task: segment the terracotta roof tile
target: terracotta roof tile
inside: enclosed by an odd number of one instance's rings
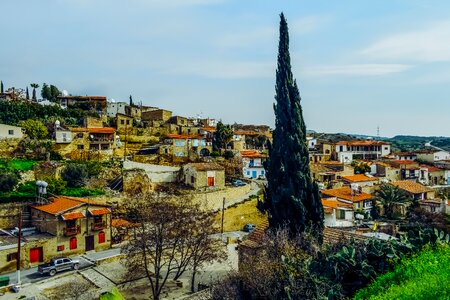
[[[113,128],[108,127],[105,127],[101,128],[88,128],[88,132],[91,133],[115,133],[116,130]]]
[[[255,150],[241,150],[240,153],[242,157],[251,158],[266,158],[269,156],[266,154],[262,154],[259,152]]]
[[[353,209],[353,205],[348,203],[341,202],[337,200],[333,199],[321,199],[322,203],[323,206],[325,207],[337,209],[340,208],[349,208]]]
[[[328,196],[335,197],[346,200],[354,202],[359,202],[365,200],[369,200],[373,198],[373,196],[369,194],[362,192],[356,194],[352,194],[352,191],[350,187],[343,187],[339,188],[326,190],[322,190],[322,194]]]
[[[359,182],[372,181],[376,181],[379,179],[375,177],[371,177],[364,175],[366,174],[358,174],[356,175],[346,176],[342,176],[343,179],[350,182]]]
[[[111,213],[110,209],[106,208],[102,208],[98,209],[88,209],[89,213],[93,216],[97,216],[102,215],[109,214]]]
[[[432,192],[433,190],[419,183],[415,182],[411,180],[405,180],[401,181],[396,181],[392,183],[393,185],[398,187],[401,189],[413,194],[417,194],[429,192]]]
[[[73,212],[71,213],[66,213],[62,215],[62,219],[66,221],[69,220],[71,220],[83,218],[86,216],[81,212]]]
[[[52,198],[50,203],[42,205],[37,206],[33,206],[33,208],[49,213],[54,215],[58,215],[66,211],[80,206],[83,205],[83,202],[78,201],[64,197],[56,197]]]
[[[362,140],[358,141],[340,141],[336,143],[336,145],[340,145],[357,146],[371,146],[386,145],[390,145],[390,143],[385,142],[381,141],[377,141],[371,140],[369,141],[365,140]]]

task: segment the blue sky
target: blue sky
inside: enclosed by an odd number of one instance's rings
[[[273,104],[278,36],[279,12],[284,11],[289,25],[293,71],[299,85],[307,127],[317,131],[354,133],[375,135],[378,125],[382,136],[401,134],[428,135],[450,135],[450,1],[395,0],[364,1],[358,0],[327,1],[241,0],[45,0],[35,1],[15,0],[0,2],[1,19],[0,78],[8,86],[23,87],[32,82],[54,84],[72,94],[104,95],[117,101],[127,101],[130,93],[135,101],[172,110],[176,115],[193,116],[200,114],[222,120],[227,123],[274,124]]]

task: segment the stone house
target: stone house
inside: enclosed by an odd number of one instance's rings
[[[207,139],[201,136],[197,135],[187,135],[171,134],[167,134],[164,140],[164,145],[160,149],[160,155],[170,155],[174,158],[183,159],[187,159],[190,153],[194,153],[199,156],[209,156],[212,150],[212,143],[207,141]]]
[[[92,110],[102,115],[106,115],[107,111],[107,98],[104,96],[58,96],[60,103],[61,107],[66,108],[79,108],[85,110]]]
[[[364,174],[355,174],[357,175],[346,176],[342,176],[341,178],[345,184],[350,185],[354,184],[358,184],[365,193],[371,194],[375,192],[375,187],[379,180],[377,177],[372,176],[368,176]]]
[[[125,130],[127,130],[127,131],[133,128],[133,124],[134,118],[130,116],[125,114],[117,113],[116,116],[116,126],[117,130],[121,132]]]
[[[4,124],[0,124],[0,139],[10,139],[14,138],[18,139],[22,139],[24,135],[21,127],[8,125]]]
[[[181,181],[185,184],[194,188],[195,189],[223,189],[225,186],[225,171],[224,167],[216,163],[190,163],[182,166],[182,176]]]
[[[422,151],[418,151],[416,152],[417,156],[417,159],[424,162],[435,163],[433,162],[441,161],[450,160],[450,152],[442,150],[426,150]]]
[[[185,117],[177,116],[173,116],[167,121],[170,123],[179,126],[188,126],[188,119]]]
[[[411,180],[404,180],[400,181],[396,181],[391,184],[395,186],[404,191],[408,194],[415,200],[430,200],[435,198],[435,194],[434,190],[421,184]]]
[[[141,117],[142,121],[147,122],[151,127],[152,125],[153,127],[152,122],[157,121],[167,122],[172,116],[172,112],[167,110],[162,109],[158,109],[156,110],[146,111],[141,113]]]
[[[365,213],[369,213],[372,207],[372,200],[374,197],[370,194],[362,192],[357,185],[352,185],[352,187],[346,186],[339,188],[324,190],[321,191],[322,195],[322,198],[326,199],[331,198],[335,199],[338,201],[349,204],[352,204],[355,210],[362,209]]]
[[[49,198],[49,203],[31,206],[31,217],[32,225],[41,233],[46,233],[52,235],[55,240],[52,247],[38,247],[30,249],[29,256],[29,260],[30,264],[37,263],[48,260],[52,257],[58,255],[71,255],[93,250],[102,250],[109,249],[111,245],[110,226],[111,228],[111,208],[106,205],[99,204],[87,199],[61,196]]]

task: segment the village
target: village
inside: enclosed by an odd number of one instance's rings
[[[136,223],[122,208],[131,199],[167,188],[181,191],[180,202],[187,194],[202,210],[214,213],[216,236],[228,253],[226,262],[206,264],[204,273],[195,291],[211,284],[230,271],[241,268],[249,254],[257,249],[261,233],[268,225],[268,216],[257,209],[257,203],[263,199],[266,182],[266,162],[273,132],[270,126],[251,124],[224,124],[215,118],[182,116],[166,109],[135,103],[130,95],[129,101],[112,101],[105,96],[73,96],[64,91],[51,99],[29,96],[28,89],[2,88],[0,102],[5,107],[24,106],[56,112],[43,118],[35,116],[0,125],[0,140],[2,199],[0,210],[0,271],[4,276],[4,293],[13,286],[25,296],[30,291],[52,299],[52,292],[68,278],[58,274],[54,277],[36,276],[37,266],[55,257],[75,257],[80,260],[80,269],[71,272],[70,280],[84,282],[88,289],[98,294],[118,287],[126,295],[134,295],[134,299],[141,299],[135,289],[141,277],[130,283],[121,264],[123,257],[122,249],[132,237]],[[361,239],[372,238],[383,240],[395,239],[399,232],[408,231],[411,207],[416,207],[415,213],[424,213],[423,218],[433,218],[433,214],[450,214],[450,152],[429,143],[420,148],[406,152],[393,149],[392,144],[376,137],[362,138],[310,132],[305,142],[309,153],[310,176],[318,184],[324,214],[324,242],[333,243],[345,237]],[[163,298],[172,299],[189,294],[189,277],[171,281],[166,285]],[[79,118],[71,121],[70,111],[78,111]],[[389,198],[389,193],[401,193],[402,199]],[[42,126],[44,134],[36,134]]]

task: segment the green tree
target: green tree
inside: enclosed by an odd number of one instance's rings
[[[62,170],[61,174],[61,178],[65,181],[67,182],[67,186],[70,187],[79,187],[84,186],[86,180],[88,176],[88,172],[86,166],[83,164],[69,164]]]
[[[0,171],[0,191],[5,192],[9,192],[13,190],[13,189],[17,184],[19,179],[17,175],[11,172],[3,172],[3,169],[1,173]]]
[[[232,128],[231,125],[226,125],[219,121],[216,127],[216,131],[214,135],[215,147],[218,149],[226,149],[228,144],[233,138],[234,133]]]
[[[32,139],[36,139],[40,140],[45,139],[48,135],[48,131],[46,127],[42,122],[38,120],[28,119],[28,120],[20,122],[19,125],[24,128],[26,134]]]
[[[4,93],[4,86],[2,81],[0,81],[0,93]]]
[[[29,91],[27,86],[26,89],[26,99],[29,99]]]
[[[50,87],[45,83],[44,82],[41,90],[41,95],[43,99],[48,100],[51,96]]]
[[[33,89],[32,95],[32,99],[36,101],[37,100],[36,95],[36,88],[40,87],[39,86],[39,84],[35,83],[31,83],[30,85]]]
[[[273,144],[269,149],[269,156],[266,166],[268,184],[266,188],[263,209],[269,211],[269,222],[271,227],[279,227],[287,223],[292,234],[298,231],[312,230],[320,240],[323,227],[323,209],[317,184],[311,178],[309,164],[309,156],[306,141],[306,128],[302,114],[302,109],[300,103],[300,96],[296,82],[292,75],[290,62],[288,29],[285,17],[281,13],[278,64],[276,75],[276,102],[274,106],[275,116],[275,129],[273,133]]]
[[[354,167],[354,174],[364,174],[370,172],[371,170],[370,166],[366,163],[365,162],[361,162],[353,161],[351,164],[352,167]]]
[[[54,85],[50,85],[50,97],[49,101],[54,102],[58,102],[58,96],[62,95],[61,94],[60,90],[55,86]]]
[[[394,217],[394,212],[393,210],[395,205],[405,203],[413,201],[405,192],[398,187],[393,185],[387,184],[383,184],[380,189],[376,193],[376,199],[382,203],[384,210],[384,215],[390,219]]]

